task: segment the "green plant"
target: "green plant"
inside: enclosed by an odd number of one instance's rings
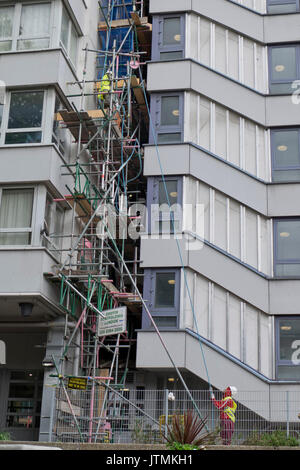
[[[257,431],[250,436],[245,442],[244,440],[244,445],[270,446],[274,447],[289,446],[296,447],[294,446],[299,446],[299,441],[296,437],[292,436],[287,436],[285,431],[278,430],[271,432],[267,432],[260,434]]]
[[[0,441],[9,441],[10,439],[10,434],[6,432],[0,432]]]
[[[203,433],[203,430],[206,425],[207,421],[207,417],[203,419],[198,416],[191,409],[182,415],[178,414],[174,415],[172,419],[172,425],[167,427],[168,433],[165,438],[168,442],[167,446],[189,445],[195,448],[199,448],[199,447],[212,442],[213,437],[215,434],[214,432],[206,433],[208,432]]]
[[[183,444],[176,442],[171,443],[167,444],[167,447],[171,450],[199,450],[199,448],[200,447],[189,444]]]
[[[155,442],[156,438],[156,434],[155,430],[152,429],[151,425],[147,424],[144,426],[142,421],[139,420],[135,422],[135,425],[131,435],[132,442],[136,443],[145,444],[149,444]]]

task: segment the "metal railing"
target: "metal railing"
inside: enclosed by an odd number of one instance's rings
[[[145,444],[166,443],[164,437],[167,433],[167,423],[171,425],[173,415],[183,416],[186,411],[196,408],[185,390],[164,390],[124,389],[108,390],[103,385],[96,388],[84,391],[74,390],[68,390],[58,387],[55,391],[53,411],[51,442],[69,442],[140,443]],[[237,405],[235,427],[231,443],[235,445],[252,444],[258,444],[275,435],[300,441],[300,392],[288,391],[240,391],[235,399]],[[212,403],[209,391],[198,390],[190,392],[200,413],[202,418],[207,418],[206,431],[215,432],[215,444],[222,444],[220,433],[220,412]],[[215,392],[216,399],[220,400],[223,395],[219,392]]]

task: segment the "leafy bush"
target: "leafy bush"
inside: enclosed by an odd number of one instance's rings
[[[0,441],[9,441],[10,439],[10,434],[6,432],[0,432]]]
[[[287,436],[285,431],[279,430],[272,432],[267,432],[260,434],[257,432],[248,438],[244,443],[246,445],[269,446],[275,447],[286,446],[299,446],[299,441],[296,437],[292,436]]]
[[[157,441],[156,431],[152,429],[151,425],[147,424],[145,425],[144,426],[142,421],[136,420],[135,425],[131,435],[132,442],[140,444],[151,444]]]
[[[167,447],[171,450],[199,450],[199,448],[198,446],[194,446],[190,444],[183,444],[176,442],[172,443],[171,445],[171,443],[167,444]]]
[[[191,410],[190,410],[181,415],[177,414],[173,416],[172,422],[172,426],[167,426],[168,434],[165,438],[168,443],[168,447],[173,446],[183,446],[188,445],[193,448],[198,448],[204,444],[211,443],[214,433],[204,433],[202,432],[205,426],[208,418],[202,419]]]

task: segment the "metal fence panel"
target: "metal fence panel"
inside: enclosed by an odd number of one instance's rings
[[[206,431],[214,431],[219,436],[220,420],[219,412],[213,404],[209,392],[201,390],[190,391],[194,404],[185,390],[171,391],[175,400],[170,400],[168,390],[108,390],[101,385],[84,391],[76,390],[68,390],[62,387],[56,388],[56,400],[53,419],[52,442],[88,442],[125,443],[165,443],[166,424],[171,425],[173,416],[178,414],[182,417],[187,410],[195,410],[194,402],[202,417],[207,419]],[[271,392],[250,392],[244,391],[239,393],[235,400],[237,404],[235,430],[232,443],[237,445],[256,442],[263,435],[280,431],[285,436],[293,436],[297,438],[300,431],[300,421],[298,417],[300,410],[300,392],[275,391]],[[221,393],[216,393],[216,399],[222,399]],[[222,443],[218,436],[215,443]]]

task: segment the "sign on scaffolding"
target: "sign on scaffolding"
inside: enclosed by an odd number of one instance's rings
[[[86,378],[76,377],[70,377],[68,380],[68,389],[77,390],[86,390],[87,388],[87,380]]]
[[[119,307],[119,308],[103,311],[105,318],[99,318],[98,337],[120,334],[126,332],[127,328],[127,307]]]

